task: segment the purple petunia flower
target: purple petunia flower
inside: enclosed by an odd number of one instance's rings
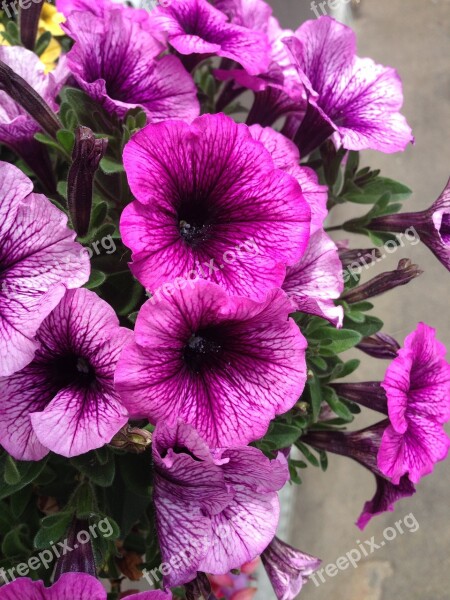
[[[0,161],[0,373],[0,377],[10,375],[26,366],[32,360],[38,345],[34,339],[37,329],[62,298],[66,288],[76,288],[86,283],[89,277],[89,259],[82,246],[75,242],[75,233],[67,227],[67,217],[42,195],[33,193],[33,184],[17,167]]]
[[[66,573],[54,584],[49,588],[45,588],[43,581],[34,581],[28,578],[18,578],[7,585],[0,588],[0,600],[40,600],[67,600],[71,599],[82,600],[107,600],[107,593],[101,582],[91,576],[84,573]],[[151,591],[127,596],[132,600],[171,600],[172,596],[170,592],[156,591]]]
[[[450,271],[450,180],[444,190],[437,200],[427,210],[415,213],[402,213],[384,216],[375,218],[369,223],[368,228],[374,231],[388,231],[398,233],[403,233],[409,229],[414,229],[420,239],[435,255],[442,264]]]
[[[21,157],[33,170],[44,183],[51,187],[49,174],[52,168],[46,151],[42,144],[33,138],[41,129],[40,125],[16,102],[4,91],[0,91],[0,143],[6,145]],[[69,74],[63,59],[56,71],[46,74],[44,65],[36,54],[20,46],[0,46],[0,60],[8,66],[34,88],[34,89],[53,110],[57,110],[55,99],[61,87]]]
[[[186,72],[179,59],[173,56],[165,56],[160,59],[156,59],[163,47],[138,21],[130,19],[124,9],[119,8],[106,11],[102,18],[97,18],[89,12],[74,12],[62,28],[77,42],[67,56],[68,64],[80,87],[109,112],[123,117],[128,110],[141,106],[151,121],[156,122],[172,118],[191,120],[199,115],[199,105],[196,95],[196,88],[192,77]]]
[[[267,32],[269,25],[269,21],[272,14],[272,8],[263,0],[213,0],[214,6],[225,14],[233,24],[239,25],[249,29]]]
[[[335,132],[338,141],[344,148],[352,150],[373,149],[388,153],[403,151],[409,142],[413,141],[410,128],[400,112],[403,102],[402,88],[400,78],[394,69],[375,64],[370,58],[357,58],[355,36],[352,30],[329,17],[325,16],[318,19],[307,21],[297,30],[290,46],[300,71],[309,79],[309,105],[294,139],[303,154],[307,154]]]
[[[277,493],[289,478],[286,460],[281,455],[275,460],[269,460],[260,450],[250,447],[242,447],[211,451],[204,441],[192,427],[180,422],[175,426],[163,422],[157,425],[153,441],[153,456],[155,473],[154,490],[157,529],[163,561],[173,567],[164,578],[164,583],[170,587],[192,581],[198,571],[214,574],[223,574],[253,559],[263,551],[274,537],[279,517],[279,504]]]
[[[286,277],[282,287],[287,294],[296,310],[321,317],[328,320],[337,327],[342,327],[344,312],[342,306],[335,306],[333,300],[339,298],[344,288],[342,265],[339,259],[338,252],[335,244],[323,230],[314,233],[310,240],[307,250],[302,258],[295,266],[288,267]]]
[[[0,379],[0,442],[11,455],[20,460],[39,460],[50,451],[67,457],[76,456],[100,447],[107,443],[127,421],[127,412],[121,403],[114,388],[113,375],[120,351],[132,336],[132,332],[119,326],[118,318],[111,307],[94,293],[85,289],[68,291],[57,307],[43,322],[35,336],[39,346],[33,361],[21,371],[9,377]]]
[[[283,30],[275,17],[270,17],[267,23],[261,24],[267,33],[270,46],[270,64],[264,72],[254,75],[242,68],[233,68],[229,69],[219,68],[214,71],[216,78],[223,81],[227,81],[229,86],[234,84],[234,93],[231,97],[236,96],[248,89],[255,93],[254,103],[247,118],[247,124],[259,124],[263,126],[272,125],[277,119],[286,115],[303,115],[307,104],[307,97],[302,77],[293,64],[292,56],[284,42],[295,34],[292,30]],[[223,102],[221,97],[218,102]]]
[[[306,554],[287,544],[275,536],[272,541],[261,556],[262,561],[273,587],[278,600],[292,600],[297,597],[308,578],[321,565],[321,560],[310,555]]]
[[[249,128],[221,114],[201,116],[190,125],[180,121],[171,121],[146,127],[135,135],[124,149],[124,163],[131,189],[136,199],[123,210],[120,227],[124,243],[133,251],[131,269],[136,278],[153,293],[161,286],[200,276],[221,285],[230,293],[248,296],[263,301],[268,290],[281,285],[285,275],[286,264],[294,264],[303,254],[309,238],[310,211],[295,178],[280,170],[262,144],[252,139]]]
[[[169,43],[182,55],[215,55],[237,61],[252,75],[265,71],[269,65],[270,55],[269,43],[265,33],[237,25],[228,22],[225,14],[215,8],[205,0],[177,0],[166,6],[158,6],[154,12],[154,21],[162,30],[166,32]]]
[[[378,466],[383,473],[398,484],[402,476],[406,474],[412,482],[417,483],[423,476],[432,472],[436,462],[446,458],[450,445],[450,439],[441,425],[450,420],[450,366],[445,359],[446,349],[436,338],[434,329],[420,322],[415,331],[406,337],[403,347],[387,369],[385,377],[381,385],[386,390],[390,424],[384,432],[378,457]]]
[[[213,447],[225,447],[247,443],[264,435],[271,420],[277,415],[289,411],[303,392],[306,376],[305,353],[306,342],[292,319],[288,319],[288,313],[292,310],[289,302],[281,290],[272,290],[262,304],[243,297],[231,297],[218,285],[199,280],[193,288],[189,286],[177,291],[169,298],[158,301],[150,300],[142,307],[137,319],[134,341],[124,349],[117,366],[116,384],[122,398],[132,417],[146,417],[153,423],[180,418],[196,427],[200,435]]]
[[[356,524],[360,529],[364,529],[368,522],[376,515],[388,511],[393,511],[395,502],[403,498],[411,496],[415,493],[415,487],[406,474],[397,483],[391,482],[381,471],[377,464],[377,456],[380,449],[383,433],[389,425],[389,420],[387,419],[363,430],[346,433],[339,431],[309,431],[301,440],[316,448],[351,458],[368,469],[374,474],[376,482],[376,491],[373,499],[365,503],[363,510]]]
[[[339,298],[344,286],[341,261],[339,259],[338,250],[335,244],[323,230],[323,224],[327,214],[328,191],[326,186],[319,185],[317,176],[313,170],[299,165],[300,157],[297,147],[287,138],[270,128],[263,128],[258,125],[253,125],[249,128],[253,138],[261,142],[271,154],[276,167],[284,170],[296,178],[302,189],[303,194],[311,209],[311,237],[305,254],[296,264],[287,268],[286,277],[282,287],[291,299],[294,309],[323,317],[340,327],[343,320],[343,308],[335,306],[333,300]]]

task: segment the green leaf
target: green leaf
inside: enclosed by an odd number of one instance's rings
[[[90,277],[88,281],[85,285],[86,288],[90,290],[95,289],[99,287],[105,282],[107,278],[106,274],[98,270],[92,269],[91,272]]]
[[[103,225],[108,213],[108,205],[105,201],[100,201],[94,205],[92,212],[91,219],[91,228],[96,229]]]
[[[326,355],[334,354],[338,354],[352,348],[360,342],[363,336],[355,330],[351,329],[335,329],[331,327],[328,327],[317,331],[314,335],[314,339],[321,341],[321,354],[324,350]],[[322,348],[322,343],[326,347]]]
[[[27,486],[26,488],[17,492],[10,497],[11,512],[16,519],[20,518],[25,510],[31,499],[33,494],[33,490],[32,486]]]
[[[20,480],[14,484],[9,484],[5,481],[0,480],[0,499],[5,498],[22,489],[36,479],[44,468],[47,461],[47,456],[39,462],[35,461],[28,462],[18,461],[15,463],[20,475]],[[5,454],[0,457],[0,471],[6,472],[5,471],[8,455]]]
[[[400,202],[409,198],[412,192],[408,187],[400,183],[390,179],[382,177],[376,177],[363,186],[346,192],[343,196],[347,201],[363,204],[373,204],[377,202],[380,197],[389,192],[392,202]]]
[[[298,439],[303,431],[294,425],[275,421],[270,424],[269,432],[264,437],[264,441],[268,441],[274,444],[274,450],[286,448],[292,446]]]
[[[335,390],[329,387],[323,388],[323,393],[324,399],[336,415],[347,422],[351,422],[353,420],[353,416],[351,412],[347,406],[340,400]]]
[[[118,162],[112,158],[106,156],[100,160],[100,168],[105,174],[109,174],[118,173],[124,172],[124,168],[123,164]]]
[[[45,31],[39,38],[36,43],[34,51],[38,56],[41,56],[45,51],[48,47],[51,41],[52,37],[52,35],[50,31]]]
[[[68,511],[69,512],[60,512],[54,515],[47,516],[41,520],[41,527],[34,539],[34,547],[37,549],[44,549],[63,539],[66,535],[73,517],[73,513]]]
[[[311,464],[316,467],[319,467],[320,465],[318,460],[308,447],[300,441],[297,441],[296,446],[302,453],[308,461]]]
[[[311,404],[313,420],[315,422],[317,421],[323,399],[322,397],[320,381],[314,373],[314,377],[308,378],[307,384],[307,388],[311,399]]]
[[[19,525],[7,533],[3,539],[1,549],[4,556],[10,558],[26,556],[28,557],[31,553],[31,549],[29,544],[28,529],[25,525]]]
[[[56,136],[58,141],[68,154],[71,154],[72,152],[75,141],[75,136],[73,132],[66,129],[62,129],[57,132]]]
[[[4,469],[4,474],[3,474],[5,482],[9,485],[13,486],[18,484],[21,479],[21,475],[15,461],[9,454],[6,458]]]
[[[109,487],[113,482],[115,474],[115,454],[110,450],[106,449],[102,449],[99,451],[93,451],[83,455],[71,459],[72,464],[82,473],[89,478],[92,482],[101,487]]]
[[[376,317],[370,315],[366,315],[363,323],[348,322],[346,318],[344,318],[344,327],[351,327],[354,331],[359,333],[361,337],[368,337],[373,335],[381,330],[383,326],[383,321]]]
[[[361,362],[360,360],[356,359],[352,359],[344,363],[344,364],[338,375],[334,375],[334,379],[343,378],[348,376],[357,370]]]

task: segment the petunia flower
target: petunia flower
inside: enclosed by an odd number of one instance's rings
[[[303,254],[309,238],[310,210],[295,178],[277,168],[273,160],[262,144],[252,139],[249,129],[222,114],[200,116],[191,125],[180,121],[171,121],[146,127],[135,135],[124,149],[124,163],[130,186],[136,200],[126,207],[121,218],[120,227],[124,243],[133,251],[131,269],[136,278],[153,294],[164,284],[172,284],[180,278],[189,279],[201,277],[219,284],[231,293],[263,300],[270,289],[281,285],[285,275],[286,264],[294,264]]]
[[[434,254],[445,267],[450,271],[450,180],[444,190],[437,200],[433,203],[431,207],[423,211],[415,213],[400,213],[378,217],[372,220],[367,227],[374,231],[387,231],[397,233],[403,233],[409,228],[413,227],[416,231],[419,238]]]
[[[119,7],[105,12],[101,18],[93,16],[90,12],[74,12],[63,26],[68,35],[75,40],[75,44],[67,56],[68,65],[81,88],[109,112],[123,117],[127,111],[138,106],[143,108],[152,123],[172,118],[191,120],[199,115],[199,105],[196,95],[196,88],[192,78],[186,71],[177,57],[167,56],[157,59],[163,47],[138,21],[128,18],[127,13]]]
[[[213,0],[214,6],[225,14],[233,24],[242,26],[254,30],[267,32],[269,25],[269,21],[272,14],[272,8],[263,0]]]
[[[27,367],[11,376],[0,379],[0,442],[11,455],[20,460],[39,460],[50,451],[68,457],[80,455],[107,444],[127,421],[127,412],[121,403],[114,387],[113,376],[118,357],[123,347],[132,338],[132,331],[120,327],[113,309],[93,292],[85,289],[68,291],[57,307],[44,321],[37,332],[36,339],[39,346],[33,360]]]
[[[234,60],[243,66],[251,75],[255,75],[266,70],[269,64],[270,56],[269,42],[265,33],[228,22],[226,15],[212,5],[206,0],[177,0],[166,6],[157,6],[154,11],[154,22],[166,33],[168,41],[173,48],[183,55],[215,55]]]
[[[356,57],[356,43],[354,31],[330,17],[325,16],[318,19],[307,21],[297,30],[290,46],[300,71],[309,79],[309,105],[294,139],[304,156],[335,132],[338,143],[348,150],[373,149],[388,153],[403,151],[413,139],[410,128],[400,112],[403,102],[402,88],[400,78],[394,69],[378,65],[368,58]]]
[[[400,499],[411,496],[415,493],[415,487],[406,474],[395,483],[382,473],[377,463],[377,458],[382,441],[382,437],[389,424],[389,420],[387,419],[363,430],[348,433],[339,431],[311,431],[302,437],[302,441],[311,445],[316,448],[351,458],[369,470],[374,474],[376,482],[376,491],[373,499],[365,503],[363,510],[356,524],[360,529],[364,529],[367,524],[375,515],[394,510],[394,504]]]
[[[232,68],[225,69],[223,65],[218,69],[214,70],[214,74],[217,79],[228,82],[226,90],[235,90],[230,99],[249,89],[254,92],[254,101],[246,121],[248,125],[258,124],[262,126],[269,126],[282,117],[288,115],[296,116],[304,113],[307,103],[307,97],[302,77],[293,63],[292,56],[284,42],[294,36],[293,31],[282,29],[277,19],[272,16],[266,21],[259,22],[259,27],[267,33],[270,46],[270,62],[266,70],[256,75],[251,74],[248,70],[232,65]],[[240,10],[236,7],[227,9],[249,21],[246,11]],[[226,106],[225,102],[219,97],[218,106]],[[230,0],[224,0],[224,4],[228,4]],[[232,0],[233,5],[239,0]],[[261,12],[261,17],[265,16]]]
[[[270,153],[276,166],[296,178],[311,209],[311,237],[305,253],[295,265],[288,266],[282,287],[291,300],[294,309],[325,318],[341,328],[343,319],[343,308],[335,306],[333,301],[339,297],[344,288],[342,266],[336,245],[323,230],[323,224],[328,212],[327,207],[328,191],[326,186],[319,185],[317,176],[313,170],[299,165],[300,157],[297,147],[286,137],[270,128],[264,128],[259,125],[252,125],[249,129],[253,138],[261,142]]]
[[[311,238],[307,249],[304,255],[296,265],[287,268],[286,278],[282,287],[290,299],[295,310],[318,316],[328,320],[337,327],[342,327],[344,314],[342,306],[335,306],[333,300],[338,299],[344,288],[341,262],[340,262],[336,245],[324,231],[317,231]]]
[[[262,561],[273,587],[278,600],[294,600],[300,592],[304,584],[308,578],[321,564],[321,560],[310,555],[302,552],[280,540],[279,538],[275,537],[261,556]]]
[[[171,297],[154,302],[150,300],[141,308],[136,324],[134,341],[124,349],[117,366],[116,384],[124,403],[132,417],[146,417],[153,423],[181,418],[196,427],[200,435],[213,447],[227,447],[238,444],[245,444],[264,435],[271,420],[277,415],[288,411],[298,399],[304,387],[306,375],[305,356],[306,342],[292,319],[288,319],[288,313],[292,310],[289,302],[280,290],[272,290],[262,304],[243,297],[230,297],[220,286],[200,280],[192,287],[188,286],[176,291]]]
[[[386,392],[390,424],[384,432],[378,457],[378,465],[381,471],[397,484],[405,473],[413,483],[418,483],[423,476],[432,472],[435,463],[446,458],[450,445],[450,440],[442,425],[450,420],[450,366],[445,359],[446,347],[436,339],[435,330],[421,322],[415,331],[407,336],[403,347],[387,369],[382,385]]]
[[[4,144],[18,154],[33,170],[48,187],[52,187],[50,174],[52,169],[46,149],[42,144],[34,139],[35,134],[41,130],[40,126],[25,109],[10,97],[6,92],[0,90],[0,143]],[[18,46],[0,46],[0,60],[25,80],[48,105],[54,111],[58,109],[55,99],[67,76],[64,64],[54,73],[45,74],[44,66],[35,53]]]
[[[33,184],[16,166],[0,162],[0,334],[0,377],[11,375],[31,362],[39,345],[34,339],[37,331],[43,321],[55,307],[63,296],[66,288],[78,288],[89,279],[89,258],[83,251],[82,246],[75,242],[75,233],[67,227],[67,217],[42,195],[33,193]]]
[[[106,590],[100,582],[96,578],[84,573],[65,573],[58,581],[47,589],[42,581],[34,581],[28,578],[18,578],[5,586],[0,587],[0,600],[40,600],[66,600],[70,599],[83,600],[107,600],[107,594]],[[156,591],[149,591],[129,596],[130,600],[171,600],[172,596],[170,592]]]
[[[162,422],[156,427],[153,444],[153,457],[155,474],[154,487],[154,498],[157,530],[163,561],[171,566],[164,578],[164,585],[175,586],[192,580],[198,572],[222,574],[239,567],[244,563],[252,560],[262,552],[274,537],[279,517],[279,502],[277,494],[289,478],[286,460],[280,455],[276,460],[270,460],[259,450],[249,446],[211,451],[194,428],[181,422],[175,425]]]

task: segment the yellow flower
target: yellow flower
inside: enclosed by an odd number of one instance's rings
[[[61,23],[65,21],[65,17],[57,11],[56,7],[46,2],[43,3],[40,19],[39,22],[39,29],[43,32],[48,31],[54,36],[60,36],[64,35],[64,33],[60,26]]]
[[[60,23],[64,22],[65,18],[54,6],[46,2],[42,6],[41,16],[39,20],[38,33],[38,38],[47,31],[51,32],[52,37],[48,46],[39,58],[44,65],[46,74],[55,68],[58,59],[61,53],[61,44],[52,36],[62,36],[64,33],[60,26]],[[0,35],[0,45],[9,45],[9,43]],[[4,26],[0,23],[0,32],[5,30]]]

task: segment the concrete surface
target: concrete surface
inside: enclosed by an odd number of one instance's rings
[[[310,467],[305,473],[303,485],[295,491],[294,518],[288,539],[297,547],[321,557],[326,565],[370,538],[382,539],[383,530],[412,512],[421,527],[415,533],[405,532],[365,559],[358,568],[341,572],[318,587],[311,581],[300,594],[303,600],[450,600],[450,523],[449,519],[450,461],[438,465],[432,475],[422,480],[414,497],[399,502],[395,512],[375,518],[363,533],[353,525],[365,501],[372,497],[374,490],[373,475],[345,458],[332,457],[327,474]],[[402,154],[387,156],[373,152],[364,152],[363,163],[382,169],[383,174],[402,181],[415,191],[406,210],[420,210],[430,205],[440,194],[450,174],[450,0],[361,0],[352,25],[358,35],[358,55],[371,57],[379,63],[397,68],[403,80],[405,99],[404,111],[416,137],[416,144]],[[401,341],[422,320],[435,327],[441,340],[450,345],[449,274],[426,248],[420,245],[400,250],[368,273],[368,277],[395,267],[400,258],[409,256],[426,271],[422,277],[376,301],[376,314],[385,320],[385,330]],[[272,0],[272,5],[283,26],[292,28],[306,18],[314,18],[309,0]],[[359,374],[360,380],[381,379],[388,363],[367,357]],[[358,428],[376,420],[377,416],[368,411],[357,422]],[[332,217],[335,225],[348,215],[341,214]],[[275,598],[265,585],[262,592],[266,598]],[[358,242],[368,245],[363,237]]]

